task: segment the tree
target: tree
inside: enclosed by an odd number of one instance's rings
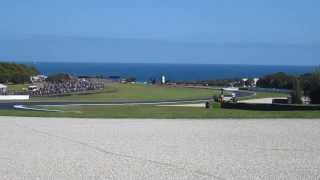
[[[257,83],[257,86],[263,88],[269,88],[286,89],[292,89],[293,87],[293,82],[295,81],[296,77],[289,75],[286,74],[282,72],[277,73],[268,75],[267,75],[261,78],[260,79]]]
[[[300,76],[301,83],[303,87],[303,90],[304,96],[309,96],[311,88],[312,88],[312,78],[313,74],[311,73],[306,73]]]
[[[9,63],[5,62],[1,62],[0,65],[0,83],[10,83],[8,82],[15,83],[24,83],[29,82],[31,76],[37,75],[38,73],[37,69],[35,67],[29,66],[23,64]]]
[[[71,79],[71,78],[68,74],[58,73],[60,74],[56,74],[48,76],[48,78],[46,80],[49,82],[55,82],[55,83],[67,81]]]
[[[320,71],[319,69],[317,70],[313,73],[312,72],[312,77],[310,79],[310,89],[309,96],[311,100],[311,103],[314,104],[320,104]]]
[[[301,101],[302,95],[302,90],[300,85],[300,81],[299,78],[296,78],[296,79],[293,84],[293,90],[291,94],[292,104],[302,104],[302,99]]]

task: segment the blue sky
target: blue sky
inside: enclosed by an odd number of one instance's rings
[[[40,61],[56,61],[66,59],[76,59],[74,55],[70,54],[52,55],[53,52],[59,54],[58,50],[51,51],[51,57],[34,53],[26,53],[27,49],[44,45],[38,42],[42,39],[58,40],[86,38],[86,43],[91,43],[97,39],[121,39],[121,44],[125,38],[128,42],[128,46],[122,45],[119,51],[128,52],[136,45],[129,45],[134,41],[139,40],[139,48],[138,53],[129,53],[133,58],[128,57],[124,58],[116,55],[110,57],[106,54],[100,53],[98,57],[92,58],[107,62],[112,61],[135,62],[161,62],[184,63],[183,59],[188,59],[187,63],[206,63],[221,64],[225,63],[248,64],[280,64],[278,56],[282,57],[281,64],[319,64],[320,38],[320,10],[320,0],[201,0],[197,1],[179,0],[72,0],[2,0],[0,6],[0,38],[10,40],[10,47],[4,47],[4,43],[0,43],[0,58],[8,58],[14,60],[21,60],[36,59]],[[216,57],[210,53],[210,47],[218,45],[227,49],[223,50],[227,52],[229,47],[231,53],[234,48],[233,44],[244,45],[237,52],[249,45],[252,51],[259,49],[260,56],[241,53],[241,61],[229,55],[221,61],[223,54]],[[168,57],[175,48],[168,51],[169,47],[164,47],[163,42],[172,42],[168,46],[179,46],[180,52],[184,49],[190,51],[190,46],[197,47],[192,56],[187,53],[183,57],[182,53]],[[158,44],[159,51],[145,57],[142,53],[144,48],[150,46],[150,40],[161,43]],[[289,55],[283,55],[279,47],[286,53],[290,53],[290,49],[295,51],[302,48],[301,53],[294,52],[295,56]],[[21,47],[22,40],[28,47]],[[267,59],[263,53],[268,51]],[[291,46],[300,46],[296,50]],[[198,47],[204,47],[205,52]],[[190,57],[199,59],[190,60]],[[244,52],[250,52],[249,48]],[[70,49],[71,52],[77,49]],[[275,52],[274,47],[278,48]]]

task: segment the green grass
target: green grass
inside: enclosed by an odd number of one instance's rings
[[[105,89],[97,93],[85,94],[73,94],[69,96],[55,97],[35,97],[30,100],[35,101],[68,101],[75,102],[80,101],[93,102],[128,101],[136,101],[134,100],[143,101],[148,100],[152,101],[159,100],[173,100],[196,99],[202,99],[211,98],[215,95],[219,94],[221,92],[219,90],[205,89],[188,88],[180,87],[171,87],[152,85],[130,84],[117,84],[115,83],[106,85]],[[246,97],[246,99],[253,98],[276,97],[280,97],[286,96],[286,94],[276,93],[257,93],[257,95],[252,97]]]
[[[28,84],[10,84],[9,83],[8,88],[7,90],[11,92],[24,92],[22,91],[26,92],[28,87]]]
[[[83,95],[76,94],[68,96],[58,97],[35,97],[30,100],[35,101],[86,101],[91,102],[89,101],[103,102],[112,101],[145,100],[173,100],[178,99],[182,100],[185,99],[206,98],[210,98],[219,92],[215,90],[201,89],[190,88],[176,87],[168,87],[151,85],[131,84],[107,84],[105,89],[100,92],[91,94],[87,94]]]
[[[91,118],[320,118],[320,111],[258,111],[246,110],[224,109],[219,108],[218,104],[214,104],[214,108],[210,109],[191,107],[173,107],[144,105],[126,106],[85,106],[63,107],[50,107],[50,109],[60,109],[65,111],[63,112],[46,112],[36,111],[14,110],[0,110],[0,116],[22,116],[31,117],[35,116],[48,117],[68,117]],[[214,95],[220,93],[220,91],[214,90],[177,87],[170,87],[130,84],[109,84],[104,90],[98,93],[82,95],[76,94],[70,96],[58,97],[40,97],[31,99],[34,101],[71,101],[75,102],[80,101],[95,101],[100,102],[128,100],[170,100],[181,99],[210,98]],[[275,93],[257,93],[256,96],[246,98],[280,97],[287,96],[287,94]],[[20,89],[26,85],[15,85],[10,87],[16,89]]]
[[[131,84],[123,84],[113,83],[111,84],[107,84],[104,90],[96,92],[92,92],[84,94],[74,93],[70,95],[66,96],[54,97],[32,97],[29,102],[35,101],[58,102],[100,102],[123,101],[146,101],[169,100],[174,100],[197,99],[211,99],[214,95],[218,95],[220,92],[219,90],[207,89],[188,88],[180,87],[170,87],[153,85]],[[286,94],[276,93],[257,93],[257,95],[255,96],[240,98],[243,99],[261,98],[268,97],[280,97],[287,96]],[[24,88],[27,88],[28,85],[24,84],[17,84],[13,85],[8,85],[9,90],[14,91],[20,91]],[[1,101],[2,103],[7,101]]]
[[[218,104],[214,104],[214,108],[210,109],[191,107],[172,107],[143,105],[127,106],[87,106],[57,107],[45,107],[51,109],[57,109],[64,110],[64,112],[45,112],[35,111],[13,110],[0,110],[0,115],[5,116],[30,116],[53,117],[68,117],[91,118],[320,118],[320,111],[256,111],[246,110],[220,109]],[[220,91],[214,90],[189,88],[156,86],[146,85],[118,84],[110,84],[103,91],[96,94],[80,95],[76,95],[53,98],[36,98],[32,100],[51,101],[95,101],[100,102],[107,101],[134,100],[164,100],[181,99],[204,98],[209,98]],[[281,97],[286,96],[286,94],[276,93],[257,93],[257,95],[252,97],[245,97],[248,98]]]
[[[216,103],[214,108],[210,109],[190,107],[176,107],[154,106],[139,105],[131,106],[95,106],[61,107],[50,107],[56,109],[61,109],[66,111],[64,112],[45,112],[35,111],[13,110],[0,110],[0,116],[27,116],[35,117],[33,116],[50,117],[68,117],[91,118],[199,118],[203,119],[208,118],[320,118],[320,111],[260,111],[244,110],[224,109],[220,109]]]

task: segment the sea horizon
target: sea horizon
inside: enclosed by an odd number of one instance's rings
[[[33,64],[47,64],[45,63],[52,64],[56,63],[63,64],[138,64],[165,65],[227,65],[246,66],[283,66],[302,67],[320,67],[320,63],[318,64],[306,64],[308,65],[300,64],[250,64],[230,63],[194,63],[186,62],[188,63],[170,62],[118,62],[112,61],[108,62],[96,61],[90,61],[86,62],[82,61],[77,62],[61,61],[28,61],[8,60],[1,60],[0,58],[0,62],[6,62],[32,65]]]
[[[106,77],[110,76],[131,77],[135,77],[138,81],[143,82],[152,79],[159,79],[162,75],[166,76],[168,80],[175,81],[194,81],[201,80],[224,79],[254,78],[278,72],[282,72],[293,75],[297,75],[311,72],[317,68],[317,65],[256,65],[234,64],[195,64],[186,63],[188,64],[172,63],[137,63],[95,62],[86,63],[84,62],[18,62],[21,63],[35,66],[42,74],[48,75],[60,73],[65,73],[79,76],[84,75],[93,76],[102,75]]]

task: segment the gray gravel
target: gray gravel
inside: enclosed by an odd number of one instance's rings
[[[0,117],[0,179],[87,179],[149,179],[241,179],[245,180],[256,179],[286,179],[290,180],[299,179],[320,179],[320,120],[182,120],[152,120],[122,119],[118,120],[110,119],[106,120],[100,119],[38,118]]]

